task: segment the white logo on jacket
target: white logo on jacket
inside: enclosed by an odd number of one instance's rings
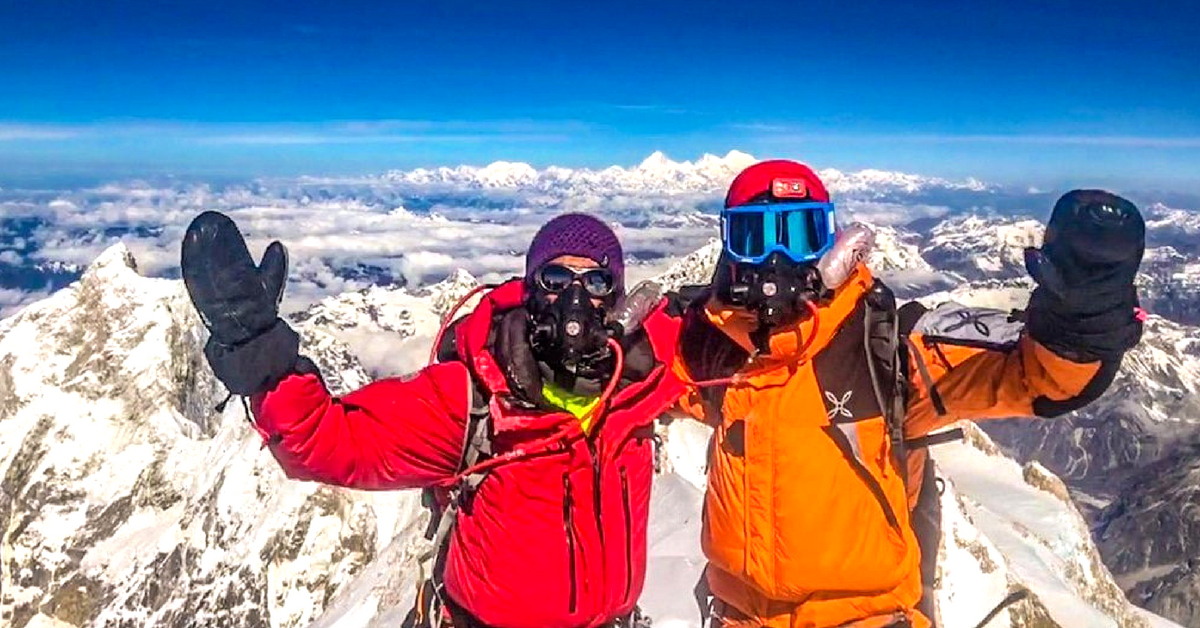
[[[852,397],[853,390],[849,390],[839,399],[834,393],[827,391],[824,392],[824,396],[832,406],[827,412],[827,418],[833,420],[839,416],[854,419],[854,414],[848,410],[847,406]]]

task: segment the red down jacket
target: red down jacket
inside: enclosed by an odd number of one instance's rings
[[[463,449],[472,377],[490,392],[496,455],[541,440],[574,424],[577,429],[552,453],[520,459],[494,468],[480,486],[469,507],[461,510],[450,541],[444,578],[450,598],[483,623],[500,628],[578,628],[599,626],[631,612],[642,590],[647,556],[647,526],[654,457],[653,421],[683,394],[683,386],[665,366],[673,356],[679,321],[658,309],[644,323],[658,363],[646,379],[617,390],[589,438],[583,436],[574,417],[566,413],[531,414],[506,404],[508,385],[488,346],[489,329],[499,313],[522,305],[523,287],[517,280],[493,290],[455,329],[461,361],[435,364],[408,378],[381,380],[337,399],[330,395],[317,374],[294,374],[252,400],[256,423],[288,477],[368,490],[428,487],[453,478]]]

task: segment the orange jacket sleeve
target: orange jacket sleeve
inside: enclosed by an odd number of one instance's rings
[[[931,341],[915,333],[911,338],[910,365],[914,390],[905,420],[905,434],[907,438],[919,437],[961,420],[972,420],[1056,415],[1082,406],[1098,397],[1110,383],[1116,368],[1099,362],[1079,363],[1063,358],[1025,335],[1021,336],[1013,347],[1006,350],[989,349]],[[920,370],[924,366],[935,390],[931,390]]]

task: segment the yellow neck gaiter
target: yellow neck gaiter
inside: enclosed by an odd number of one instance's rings
[[[582,430],[586,433],[590,433],[594,416],[589,414],[599,401],[599,395],[581,395],[560,388],[551,383],[545,383],[542,391],[544,399],[554,406],[573,415],[580,420]]]

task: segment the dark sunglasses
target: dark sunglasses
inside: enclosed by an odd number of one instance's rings
[[[580,270],[558,264],[549,264],[541,268],[536,275],[537,284],[543,289],[551,293],[559,293],[565,290],[575,281],[579,281],[590,296],[600,298],[612,295],[615,286],[613,274],[608,268],[592,268]]]

